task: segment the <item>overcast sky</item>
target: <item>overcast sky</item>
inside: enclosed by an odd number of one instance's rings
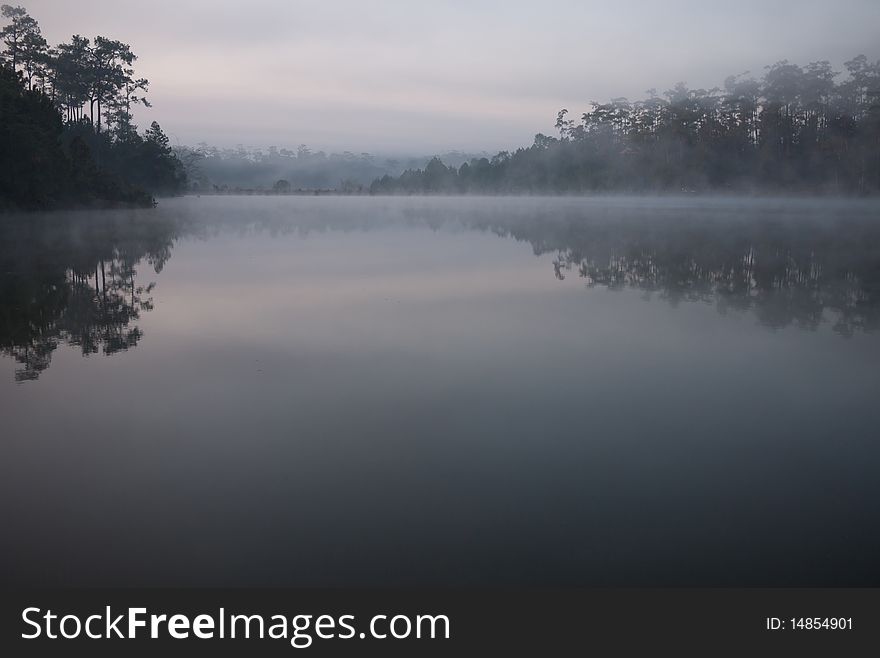
[[[578,116],[591,101],[620,96],[639,99],[647,88],[667,89],[681,80],[696,88],[720,85],[726,75],[747,70],[760,74],[764,65],[786,58],[801,63],[827,58],[840,70],[844,61],[859,53],[880,59],[880,0],[744,0],[717,2],[683,0],[567,1],[451,1],[211,0],[5,0],[25,6],[38,21],[51,44],[67,39],[73,34],[109,36],[129,43],[139,57],[136,72],[150,79],[153,108],[136,116],[141,125],[157,119],[177,143],[293,147],[303,142],[316,149],[420,154],[447,150],[492,151],[529,144],[537,131],[552,133],[556,110],[565,106]]]

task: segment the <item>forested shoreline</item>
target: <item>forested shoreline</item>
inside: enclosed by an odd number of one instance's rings
[[[37,22],[23,7],[4,5],[0,9],[5,24],[0,30],[3,46],[0,85],[0,210],[108,206],[153,206],[155,194],[175,194],[185,191],[186,173],[157,122],[140,134],[131,117],[134,105],[150,106],[146,97],[149,81],[134,76],[135,55],[128,44],[101,36],[91,39],[75,34],[70,41],[50,48]]]
[[[430,159],[383,160],[367,154],[313,152],[303,145],[295,151],[270,147],[268,152],[211,148],[207,144],[173,149],[158,122],[140,133],[132,118],[135,106],[148,106],[149,81],[134,74],[137,57],[128,44],[101,35],[91,39],[79,35],[51,48],[37,23],[23,7],[2,5],[0,81],[0,210],[155,204],[154,195],[171,195],[185,192],[267,194],[509,194],[668,193],[735,193],[873,195],[880,193],[880,62],[860,55],[844,63],[843,73],[824,60],[802,66],[783,60],[767,67],[759,78],[748,73],[728,77],[720,88],[690,90],[683,82],[660,94],[651,89],[644,100],[614,99],[593,105],[576,119],[564,108],[556,116],[556,135],[536,134],[532,145],[482,158],[454,152]]]
[[[371,183],[371,194],[454,194],[652,192],[752,192],[864,195],[880,193],[880,63],[860,55],[845,63],[845,79],[826,61],[813,62],[803,67],[783,60],[767,67],[761,79],[745,74],[727,77],[722,88],[690,89],[682,83],[662,94],[650,89],[646,99],[634,102],[621,98],[595,104],[577,120],[565,109],[560,110],[555,121],[558,136],[536,135],[532,146],[451,167],[436,157],[423,169],[409,169],[398,177],[384,176]]]

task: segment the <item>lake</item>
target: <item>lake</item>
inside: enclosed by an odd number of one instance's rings
[[[880,209],[877,201],[669,198],[215,197],[164,199],[156,209],[0,216],[0,500],[3,579],[21,585],[869,585],[880,586]]]

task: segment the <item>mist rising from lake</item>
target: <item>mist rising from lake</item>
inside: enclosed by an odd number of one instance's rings
[[[8,216],[0,220],[0,409],[5,457],[0,468],[4,577],[23,583],[111,585],[331,585],[394,584],[687,585],[878,585],[877,477],[880,374],[880,215],[875,201],[684,198],[428,198],[193,197],[163,201],[157,209]]]

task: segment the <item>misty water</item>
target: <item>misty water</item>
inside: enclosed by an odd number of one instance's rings
[[[0,498],[3,577],[22,584],[153,585],[393,585],[397,584],[658,585],[880,585],[880,206],[874,202],[695,199],[190,197],[162,201],[155,210],[54,213],[0,218]]]

